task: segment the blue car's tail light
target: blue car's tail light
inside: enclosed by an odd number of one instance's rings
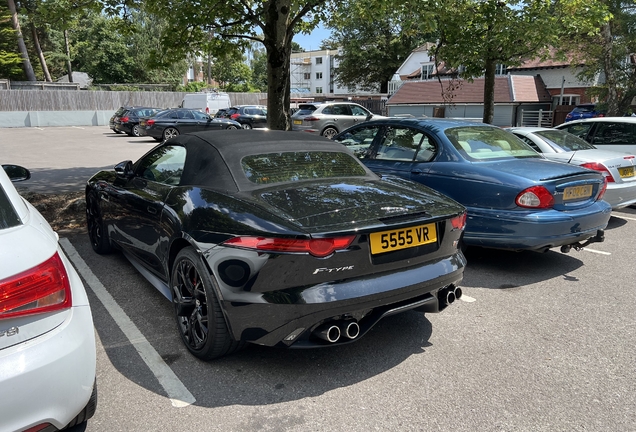
[[[521,207],[545,209],[553,207],[554,203],[554,199],[551,193],[543,186],[533,186],[524,190],[518,194],[515,200],[516,204]]]

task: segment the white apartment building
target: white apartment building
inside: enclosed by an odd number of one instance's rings
[[[338,67],[338,61],[336,57],[338,54],[338,50],[318,50],[302,52],[292,53],[291,58],[291,67],[290,71],[291,89],[290,94],[294,97],[337,96],[342,97],[346,96],[375,94],[375,92],[363,92],[353,88],[342,87],[337,84],[334,79],[335,71]]]

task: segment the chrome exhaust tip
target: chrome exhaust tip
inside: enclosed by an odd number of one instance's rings
[[[336,325],[325,325],[318,328],[314,333],[318,337],[322,339],[331,343],[335,343],[340,339],[341,333],[340,328]]]
[[[456,296],[453,290],[449,289],[448,290],[446,294],[446,303],[449,305],[455,302]]]
[[[344,334],[347,338],[352,339],[356,338],[360,333],[360,328],[357,322],[353,321],[349,321],[351,322],[345,322]]]
[[[463,293],[462,289],[460,287],[456,287],[454,291],[455,299],[460,300],[463,294]]]

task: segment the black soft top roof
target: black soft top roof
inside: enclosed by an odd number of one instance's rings
[[[248,180],[243,171],[240,160],[247,155],[275,153],[293,151],[319,151],[347,153],[357,160],[351,151],[343,145],[320,136],[311,135],[304,132],[259,130],[221,130],[183,134],[167,142],[184,145],[187,150],[186,162],[181,180],[181,185],[196,185],[218,190],[235,191],[253,190],[264,186],[255,184]],[[365,167],[366,175],[371,179],[378,178]]]

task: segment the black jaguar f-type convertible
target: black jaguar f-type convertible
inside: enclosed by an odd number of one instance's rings
[[[100,171],[89,180],[86,189],[88,233],[94,250],[101,254],[120,249],[138,270],[173,303],[181,338],[192,354],[204,360],[229,354],[249,342],[262,345],[301,348],[343,344],[358,339],[384,316],[413,309],[437,313],[461,295],[460,283],[466,262],[459,246],[466,219],[465,209],[454,201],[426,187],[398,178],[373,174],[339,143],[297,132],[269,131],[213,131],[181,135],[158,145],[134,163],[125,160],[110,171]]]

